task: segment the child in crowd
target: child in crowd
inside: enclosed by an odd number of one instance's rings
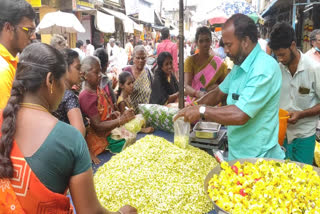
[[[123,71],[119,76],[119,83],[118,96],[118,100],[117,102],[118,108],[121,114],[127,109],[125,108],[132,108],[131,103],[130,95],[132,94],[133,90],[133,85],[134,79],[131,73],[126,71]]]
[[[120,112],[122,114],[128,109],[132,109],[131,101],[130,96],[131,95],[133,91],[133,87],[134,79],[131,73],[126,71],[123,71],[119,76],[119,81],[118,98],[117,105]],[[141,132],[146,133],[150,133],[154,131],[155,130],[151,127],[146,127],[148,128],[141,128]]]

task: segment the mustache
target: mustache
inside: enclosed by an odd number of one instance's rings
[[[234,61],[236,57],[234,55],[228,54],[227,53],[227,57],[228,57],[233,61]]]

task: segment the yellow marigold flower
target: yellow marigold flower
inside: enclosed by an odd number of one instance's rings
[[[241,164],[237,161],[232,167],[225,163],[219,175],[214,175],[210,181],[208,190],[209,196],[212,195],[212,200],[227,212],[234,213],[276,213],[280,214],[295,213],[320,213],[320,178],[311,165],[305,165],[302,168],[291,162],[287,162],[283,163],[275,161],[267,161],[262,159],[258,159],[255,164],[247,162]],[[209,188],[213,182],[215,186],[215,192]]]

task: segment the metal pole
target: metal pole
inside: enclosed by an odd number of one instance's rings
[[[292,20],[292,26],[295,31],[295,27],[296,15],[296,2],[297,1],[293,0],[293,5]]]
[[[184,0],[179,0],[179,107],[180,109],[184,108],[184,8],[183,4]]]
[[[163,0],[160,0],[160,19],[162,16],[162,8]]]

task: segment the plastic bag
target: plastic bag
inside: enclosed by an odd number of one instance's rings
[[[173,133],[174,128],[173,127],[173,119],[174,115],[180,110],[177,108],[169,108],[165,106],[154,104],[139,104],[139,110],[143,115],[147,122],[148,126],[151,126],[156,129],[165,131]]]
[[[146,121],[143,116],[142,114],[137,114],[139,115],[136,115],[134,119],[124,125],[127,130],[134,133],[137,133],[141,131],[141,127],[142,128],[145,126],[146,122]]]
[[[125,143],[120,151],[116,151],[119,152],[121,152],[123,150],[127,147],[135,143],[137,134],[128,130],[123,126],[116,128],[111,131],[111,135],[110,137],[115,141],[122,140],[120,139],[125,139]]]
[[[184,121],[184,118],[178,118],[174,123],[174,144],[179,147],[182,148],[187,148],[187,147],[189,143],[190,127],[190,123]]]

